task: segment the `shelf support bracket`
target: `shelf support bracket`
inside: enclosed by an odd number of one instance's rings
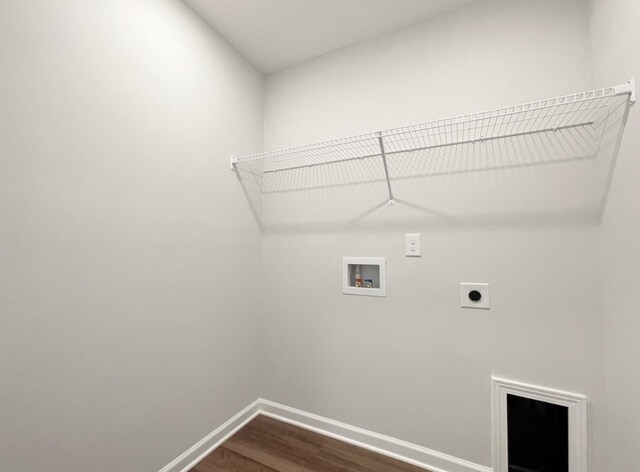
[[[385,150],[383,138],[381,132],[379,132],[378,137],[381,155],[387,184],[389,196],[389,203],[388,201],[389,206],[394,206],[395,202],[391,186],[390,181]]]
[[[632,105],[636,103],[636,98],[635,79],[636,78],[632,77],[627,84],[620,85],[615,87],[615,95],[629,94],[629,103]]]

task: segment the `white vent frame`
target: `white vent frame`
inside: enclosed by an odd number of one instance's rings
[[[524,383],[493,376],[492,380],[493,422],[493,472],[508,472],[507,402],[507,395],[514,395],[563,406],[568,408],[569,434],[569,472],[588,472],[587,414],[588,396]]]

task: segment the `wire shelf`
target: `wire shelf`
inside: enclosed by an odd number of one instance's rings
[[[378,177],[386,180],[390,203],[393,203],[392,179],[408,176],[397,173],[397,165],[387,165],[398,159],[425,156],[462,148],[467,159],[472,163],[474,155],[482,156],[489,144],[491,149],[507,149],[510,142],[522,138],[543,137],[561,134],[570,137],[583,154],[596,153],[611,110],[624,104],[625,110],[636,101],[633,79],[627,84],[616,86],[487,111],[448,118],[297,147],[231,158],[231,167],[244,176],[251,186],[262,192],[271,191],[273,182],[282,182],[286,177],[277,175],[291,172],[298,174],[308,168],[332,165],[342,167],[351,161],[375,161],[383,163],[378,172]],[[341,178],[348,183],[348,175]]]

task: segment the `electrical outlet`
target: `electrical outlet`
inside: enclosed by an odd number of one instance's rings
[[[421,257],[421,234],[405,234],[405,256],[410,257]]]
[[[460,283],[460,299],[461,307],[466,308],[486,309],[490,309],[491,305],[490,303],[489,284],[487,283]]]

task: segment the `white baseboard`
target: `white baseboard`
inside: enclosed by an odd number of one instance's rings
[[[186,472],[238,430],[256,416],[260,414],[307,429],[392,458],[423,468],[432,472],[494,472],[491,468],[474,463],[446,454],[384,435],[299,410],[264,399],[258,399],[246,408],[158,472]]]
[[[260,413],[264,415],[358,446],[411,464],[428,470],[432,472],[492,472],[491,468],[480,465],[401,440],[309,413],[266,400],[260,399]]]
[[[213,451],[260,413],[260,399],[258,399],[238,413],[198,442],[160,470],[159,472],[186,472],[193,468],[196,464]]]

